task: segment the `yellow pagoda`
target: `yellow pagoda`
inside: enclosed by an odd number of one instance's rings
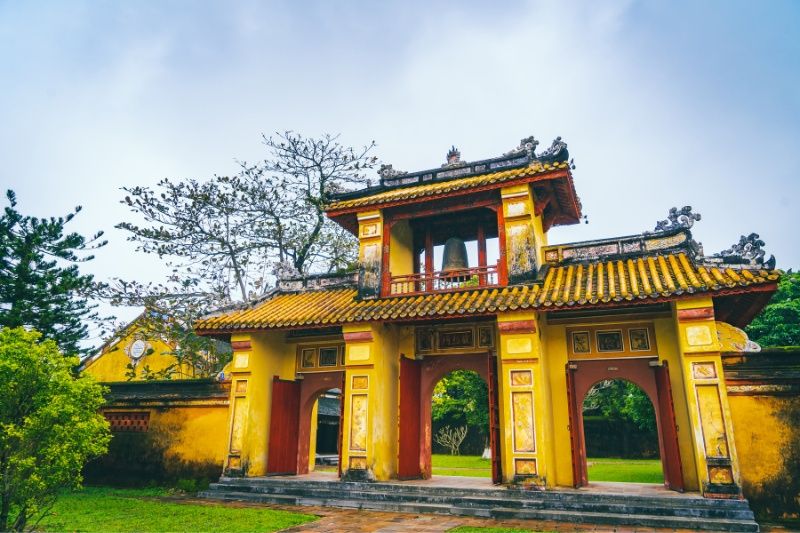
[[[233,351],[224,471],[228,474],[248,477],[308,473],[314,466],[316,399],[329,390],[341,391],[341,420],[337,444],[341,479],[371,481],[422,479],[431,477],[431,397],[435,384],[450,371],[475,370],[488,384],[492,476],[494,483],[543,489],[585,486],[588,482],[582,403],[589,390],[602,380],[623,379],[640,386],[654,406],[665,487],[677,491],[697,491],[707,498],[741,498],[742,477],[721,355],[775,292],[779,276],[756,234],[744,237],[728,251],[706,256],[690,231],[700,217],[689,208],[675,209],[651,231],[629,236],[566,244],[549,244],[548,233],[555,226],[579,223],[583,217],[566,144],[558,137],[549,148],[537,153],[538,142],[531,136],[500,157],[465,163],[454,147],[441,167],[408,173],[383,165],[378,185],[336,195],[326,215],[359,238],[359,272],[278,280],[276,289],[255,303],[204,317],[195,325],[198,333],[230,339]]]

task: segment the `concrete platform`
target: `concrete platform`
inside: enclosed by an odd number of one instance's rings
[[[595,483],[585,488],[542,491],[493,485],[489,479],[447,476],[436,476],[427,480],[380,482],[341,482],[333,473],[315,472],[307,475],[246,478],[222,478],[200,497],[230,501],[260,502],[273,504],[333,507],[382,511],[482,517],[500,519],[521,519],[561,521],[574,523],[722,531],[759,531],[752,512],[745,500],[718,500],[706,499],[695,493],[682,494],[667,490],[658,485],[617,483]]]

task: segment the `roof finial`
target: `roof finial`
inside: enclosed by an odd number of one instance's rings
[[[461,161],[461,154],[459,150],[453,145],[447,154],[447,166],[459,164]]]
[[[676,206],[671,208],[667,219],[657,222],[654,232],[662,232],[669,231],[680,228],[684,228],[688,229],[692,227],[695,221],[700,221],[702,216],[698,213],[694,213],[691,206],[685,206],[679,210]]]

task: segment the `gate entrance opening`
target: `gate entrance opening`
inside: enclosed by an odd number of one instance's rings
[[[488,440],[491,451],[491,479],[496,483],[501,482],[500,461],[499,423],[497,389],[496,358],[491,354],[451,356],[445,355],[430,356],[417,360],[401,357],[400,380],[400,421],[398,478],[403,479],[430,478],[432,474],[432,444],[434,436],[432,418],[432,400],[436,385],[447,375],[455,371],[471,371],[477,373],[486,385],[487,397]]]
[[[651,483],[663,483],[663,474],[660,459],[655,409],[645,392],[634,383],[620,379],[599,381],[588,391],[582,403],[583,429],[586,442],[587,472],[589,482],[600,481]]]
[[[344,387],[344,371],[307,373],[299,380],[281,380],[277,376],[273,379],[272,402],[267,467],[267,475],[294,474],[307,474],[313,467],[320,443],[327,449],[335,449],[338,456],[339,474],[341,476],[341,431],[342,401],[334,407],[328,404],[336,403],[334,399]],[[331,410],[338,408],[338,421],[335,428],[325,426],[320,433],[320,403],[326,406],[323,415],[327,426],[332,426],[336,417]],[[335,443],[331,442],[335,433]]]
[[[624,359],[590,360],[573,361],[567,364],[567,380],[569,400],[570,430],[572,450],[573,476],[573,484],[577,487],[588,485],[589,480],[588,471],[583,406],[588,393],[595,385],[604,381],[622,380],[633,384],[642,390],[654,407],[659,454],[661,461],[665,487],[682,492],[684,488],[669,374],[669,370],[666,362],[661,363],[655,358],[628,358]]]

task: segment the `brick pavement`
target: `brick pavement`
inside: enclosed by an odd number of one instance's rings
[[[409,532],[432,533],[442,533],[460,526],[514,528],[539,532],[615,532],[619,533],[660,532],[686,533],[691,530],[645,528],[622,526],[618,527],[580,524],[561,522],[525,520],[499,520],[468,517],[426,514],[395,513],[379,511],[368,511],[312,506],[291,506],[253,503],[247,502],[223,502],[189,498],[173,498],[179,502],[208,505],[223,505],[235,507],[254,507],[276,509],[315,515],[321,517],[316,521],[283,530],[284,533],[402,533]]]

